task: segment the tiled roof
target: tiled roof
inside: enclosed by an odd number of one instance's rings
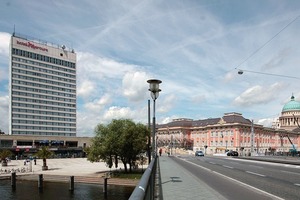
[[[249,119],[245,119],[243,116],[239,115],[228,115],[226,116],[227,115],[223,116],[223,120],[228,123],[240,123],[247,124],[251,124],[251,121]]]
[[[161,124],[157,126],[157,128],[161,128],[172,127],[190,127],[192,126],[192,122],[194,121],[187,120],[189,121],[185,120],[181,120],[183,121],[173,121],[166,124]]]
[[[166,124],[163,124],[157,125],[157,128],[177,127],[204,127],[210,125],[217,125],[219,122],[228,124],[232,123],[249,124],[250,126],[251,122],[249,119],[245,119],[241,114],[227,113],[229,114],[225,114],[222,118],[211,118],[200,120],[183,120],[173,121]]]
[[[202,127],[204,126],[217,124],[221,119],[222,118],[207,118],[209,119],[199,120],[193,121],[193,122],[192,126],[195,127]]]

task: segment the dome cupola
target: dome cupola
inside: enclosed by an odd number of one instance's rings
[[[296,101],[295,102],[295,98],[292,94],[291,99],[288,103],[285,104],[282,110],[282,112],[291,111],[300,111],[300,102]]]

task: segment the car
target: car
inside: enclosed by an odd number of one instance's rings
[[[227,156],[238,156],[238,152],[237,151],[233,151],[231,150],[227,152]]]
[[[195,152],[195,156],[204,156],[204,153],[200,150],[199,150]]]

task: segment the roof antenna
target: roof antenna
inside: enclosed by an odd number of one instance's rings
[[[15,36],[15,23],[14,25],[13,36]]]

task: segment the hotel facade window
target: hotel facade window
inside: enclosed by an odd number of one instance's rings
[[[36,135],[59,136],[76,136],[76,58],[76,54],[73,50],[69,50],[64,46],[55,45],[18,35],[14,33],[11,38],[10,47],[10,79],[9,90],[10,94],[9,115],[9,135]]]

